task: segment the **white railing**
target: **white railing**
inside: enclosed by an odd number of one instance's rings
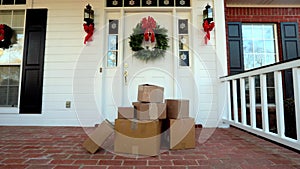
[[[226,113],[223,118],[223,122],[224,122],[236,127],[258,135],[287,146],[300,150],[300,59],[282,63],[276,64],[235,75],[220,78],[222,84],[225,83],[227,90],[227,102],[228,104]],[[285,89],[288,90],[293,90],[294,94],[296,130],[296,138],[290,138],[285,135],[284,104],[284,97],[283,82],[282,70],[292,69],[293,85],[293,89]],[[272,73],[274,76],[275,104],[268,104],[267,82],[266,78],[268,73]],[[268,109],[273,106],[274,111],[276,109],[276,131],[270,131],[269,126],[269,114]],[[260,76],[260,86],[261,104],[256,104],[255,80],[255,76]],[[261,111],[261,127],[257,128],[257,115],[256,111],[259,107]],[[246,101],[246,91],[245,80],[248,79],[247,89],[249,92],[249,99],[247,104]],[[240,95],[237,94],[237,90],[240,90]]]

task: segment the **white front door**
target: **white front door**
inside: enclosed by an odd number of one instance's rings
[[[108,17],[117,18],[122,18],[119,20],[118,47],[118,58],[116,67],[106,67],[103,72],[103,84],[102,107],[102,115],[111,121],[114,121],[117,117],[117,107],[124,106],[132,106],[132,102],[137,101],[138,84],[152,84],[164,87],[164,98],[170,98],[174,97],[174,86],[175,82],[174,75],[174,68],[175,56],[173,53],[173,28],[174,26],[172,14],[171,12],[125,12],[122,17],[121,14],[108,14]],[[150,60],[146,62],[133,56],[134,53],[129,46],[129,38],[137,24],[141,22],[143,18],[148,17],[149,16],[153,17],[156,22],[160,27],[168,29],[169,47],[165,54],[164,58],[160,58],[155,60]]]

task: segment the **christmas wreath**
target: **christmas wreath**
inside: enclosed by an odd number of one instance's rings
[[[13,34],[13,30],[8,26],[4,24],[0,24],[0,48],[6,49],[4,48],[9,48],[9,47],[11,44],[11,39]]]
[[[130,39],[129,44],[131,48],[134,52],[133,56],[141,60],[145,61],[154,60],[158,58],[164,57],[166,50],[169,46],[168,47],[167,29],[163,28],[156,24],[156,22],[153,18],[153,17],[148,16],[148,18],[143,18],[141,22],[137,24],[129,38]]]

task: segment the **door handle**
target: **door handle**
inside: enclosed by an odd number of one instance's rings
[[[127,85],[128,71],[126,69],[124,72],[124,78],[126,87]]]

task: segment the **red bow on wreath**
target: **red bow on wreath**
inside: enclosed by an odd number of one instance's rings
[[[84,44],[85,44],[89,41],[92,41],[92,37],[94,29],[94,24],[89,24],[89,25],[85,23],[84,25],[83,23],[84,29],[87,34],[84,40]]]
[[[206,45],[209,39],[210,41],[210,31],[212,31],[212,29],[213,29],[215,25],[214,22],[208,23],[207,19],[206,21],[205,19],[203,26],[204,30],[206,33],[205,39],[205,43]]]
[[[3,24],[0,24],[0,41],[3,41],[5,37],[5,33],[4,26]]]
[[[155,40],[155,34],[153,29],[157,28],[156,27],[156,22],[152,17],[148,16],[148,20],[147,18],[143,18],[142,23],[142,29],[145,29],[144,33],[144,37],[145,41],[149,41],[150,38],[151,42],[154,42]]]

